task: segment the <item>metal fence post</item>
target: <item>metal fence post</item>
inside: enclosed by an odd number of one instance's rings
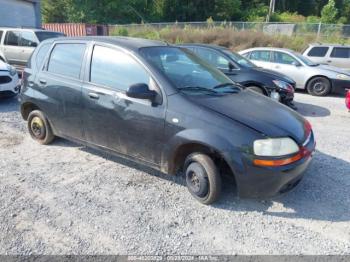
[[[318,27],[317,36],[317,40],[319,40],[320,35],[321,31],[321,28],[322,22],[319,22]]]

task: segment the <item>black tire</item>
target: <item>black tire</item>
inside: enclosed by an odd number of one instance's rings
[[[312,78],[308,83],[306,88],[307,88],[308,93],[314,96],[324,96],[328,95],[331,91],[331,84],[329,80],[327,78],[323,77],[314,77],[316,78]]]
[[[39,110],[34,110],[29,114],[27,122],[29,132],[32,138],[41,144],[45,145],[49,144],[53,141],[55,137],[52,131],[52,129],[44,113]]]
[[[184,172],[186,180],[186,184],[189,191],[193,197],[203,204],[209,205],[214,202],[219,198],[221,191],[221,177],[219,172],[215,164],[211,158],[207,155],[200,153],[193,153],[186,158],[184,166]]]
[[[265,94],[262,88],[261,88],[257,86],[247,86],[246,88],[247,90],[251,90],[252,91],[262,95],[266,95]]]

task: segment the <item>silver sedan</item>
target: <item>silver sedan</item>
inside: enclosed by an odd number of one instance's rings
[[[324,96],[332,92],[340,93],[344,93],[346,88],[350,88],[350,73],[339,68],[325,65],[316,64],[300,54],[288,49],[274,48],[254,48],[240,51],[239,53],[252,61],[257,65],[263,68],[277,71],[284,74],[293,79],[296,83],[296,88],[305,89],[311,94],[317,96]]]

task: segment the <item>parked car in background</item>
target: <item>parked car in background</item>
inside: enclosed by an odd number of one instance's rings
[[[8,63],[14,66],[19,69],[23,68],[26,64],[29,58],[36,47],[39,43],[47,39],[63,36],[65,35],[61,33],[37,29],[10,28],[0,28],[0,60]]]
[[[187,48],[203,59],[223,72],[232,80],[244,86],[245,88],[270,97],[295,109],[297,108],[293,105],[295,82],[291,79],[274,71],[257,67],[256,65],[244,57],[224,47],[212,45],[198,44],[183,44],[178,46]]]
[[[30,135],[41,144],[48,144],[57,136],[69,139],[137,161],[170,174],[184,173],[189,192],[202,203],[210,204],[219,198],[221,187],[221,173],[231,174],[236,181],[239,195],[246,197],[269,197],[287,192],[298,184],[311,160],[311,155],[315,148],[314,136],[309,122],[293,110],[256,93],[243,90],[222,73],[188,50],[157,41],[120,37],[86,37],[47,40],[37,48],[24,72],[20,99],[22,116],[27,122]]]
[[[311,61],[300,54],[288,49],[274,48],[255,48],[244,50],[239,53],[251,60],[257,65],[267,69],[275,70],[286,75],[291,78],[296,82],[296,87],[300,89],[306,89],[311,94],[317,96],[325,96],[332,92],[340,93],[344,94],[346,88],[350,88],[350,73],[339,68],[319,64]]]
[[[12,66],[2,61],[0,61],[0,97],[9,97],[17,95],[20,89],[20,85],[18,75],[16,69]]]
[[[308,48],[302,54],[307,57],[312,61],[316,63],[322,64],[326,64],[338,67],[350,72],[350,46],[343,45],[327,44],[310,44]]]

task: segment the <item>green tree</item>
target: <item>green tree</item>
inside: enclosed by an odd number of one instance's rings
[[[324,6],[321,12],[321,21],[324,23],[336,23],[337,13],[338,15],[338,10],[335,5],[335,1],[333,0],[329,0],[328,4]]]
[[[43,22],[46,23],[59,23],[66,22],[68,18],[66,14],[67,8],[69,4],[66,0],[43,0],[41,5]]]

